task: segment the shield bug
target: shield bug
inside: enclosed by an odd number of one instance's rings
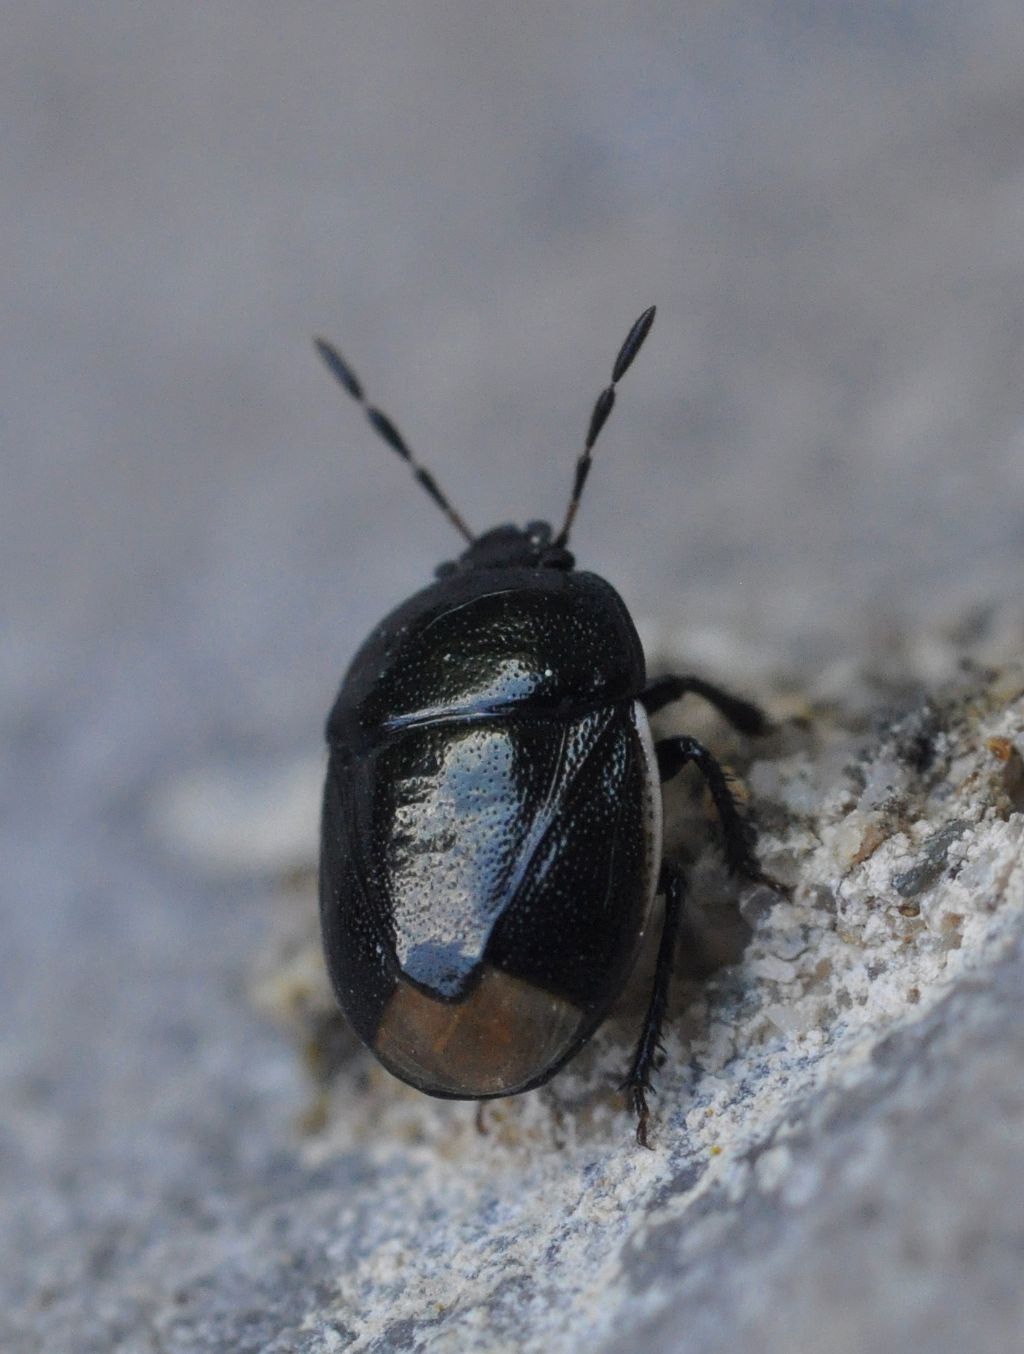
[[[359,379],[333,346],[320,338],[316,346],[331,372],[467,542],[459,558],[436,569],[436,580],[386,617],[358,649],[326,724],[329,753],[322,817],[319,893],[325,957],[338,1002],[359,1036],[391,1073],[431,1096],[479,1100],[522,1093],[546,1082],[576,1054],[606,1017],[626,985],[659,892],[664,896],[663,922],[649,1006],[624,1086],[637,1118],[637,1140],[647,1145],[648,1097],[666,1006],[685,885],[677,866],[662,857],[661,784],[692,762],[704,777],[720,819],[730,869],[760,879],[750,828],[737,808],[724,771],[705,747],[687,735],[653,742],[647,717],[688,692],[703,697],[744,734],[764,733],[767,723],[758,708],[694,676],[669,676],[647,683],[641,643],[624,602],[602,577],[578,570],[567,546],[596,442],[615,402],[616,389],[652,328],[653,306],[633,324],[593,409],[562,527],[502,525],[475,536],[388,417],[367,402]]]

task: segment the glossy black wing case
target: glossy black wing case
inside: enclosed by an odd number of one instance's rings
[[[507,1094],[547,1078],[590,1035],[626,982],[652,897],[657,794],[633,703],[622,703],[571,719],[491,722],[453,727],[443,724],[409,730],[357,760],[331,757],[324,806],[321,900],[329,967],[343,1007],[362,1038],[395,1073],[438,1095]]]
[[[431,589],[383,623],[366,646],[379,680],[367,683],[357,657],[331,720],[332,747],[324,799],[321,874],[321,908],[328,967],[343,1008],[361,1037],[396,1075],[433,1094],[462,1097],[508,1094],[545,1081],[587,1038],[622,991],[650,909],[660,841],[660,799],[645,715],[634,699],[644,675],[634,630],[617,634],[625,609],[609,587],[594,578],[594,616],[580,628],[579,587],[555,577],[547,604],[506,584],[496,593],[478,581],[460,602],[457,631],[462,677],[427,676],[416,646],[440,665],[452,647],[422,642],[427,630],[435,642],[451,619],[451,605],[432,614]],[[419,709],[393,691],[384,699],[388,671],[407,672],[420,672]],[[571,705],[557,694],[565,668],[586,669],[588,701]],[[488,634],[496,625],[506,680],[487,667]],[[572,635],[557,628],[562,603],[575,619]]]

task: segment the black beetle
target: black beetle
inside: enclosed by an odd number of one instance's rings
[[[384,619],[357,652],[326,725],[329,754],[321,828],[320,905],[326,963],[340,1004],[357,1033],[392,1074],[433,1096],[479,1100],[524,1092],[543,1084],[577,1053],[609,1013],[627,982],[659,891],[664,895],[664,921],[647,1016],[624,1087],[637,1116],[637,1139],[646,1146],[649,1090],[666,1004],[684,892],[679,869],[662,857],[660,784],[692,761],[704,776],[722,824],[727,862],[733,870],[760,879],[750,827],[738,810],[723,769],[700,743],[685,735],[653,743],[647,716],[687,693],[700,694],[745,734],[761,734],[768,725],[759,709],[693,676],[668,676],[647,684],[641,642],[623,601],[603,578],[577,570],[567,544],[598,436],[614,404],[616,384],[635,358],[655,319],[651,306],[631,328],[592,414],[563,525],[556,535],[546,522],[500,526],[476,538],[387,417],[366,402],[360,382],[336,349],[320,338],[316,346],[331,371],[469,544],[459,559],[436,570],[437,579]]]

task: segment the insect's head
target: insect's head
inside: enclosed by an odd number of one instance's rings
[[[475,538],[458,560],[440,565],[435,574],[440,578],[471,570],[511,567],[548,568],[571,570],[575,563],[574,556],[563,546],[554,541],[552,527],[544,521],[533,521],[520,528],[512,524],[500,525]]]
[[[560,531],[555,536],[546,522],[530,522],[523,529],[510,525],[498,526],[476,537],[458,512],[454,509],[429,470],[420,464],[393,422],[381,411],[366,401],[361,382],[334,346],[320,337],[314,342],[327,367],[349,395],[361,405],[377,434],[408,464],[415,477],[470,546],[456,562],[439,567],[438,577],[466,569],[512,567],[551,567],[571,570],[575,561],[566,547],[590,468],[593,447],[615,403],[617,383],[628,370],[653,325],[656,311],[652,305],[635,322],[616,356],[610,384],[599,395],[592,412],[583,449],[577,461],[571,496]]]

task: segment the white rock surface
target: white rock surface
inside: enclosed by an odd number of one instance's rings
[[[644,999],[644,962],[624,1007],[564,1073],[541,1091],[486,1107],[482,1136],[471,1105],[430,1100],[392,1080],[349,1036],[335,1015],[316,946],[312,874],[291,872],[281,887],[275,936],[252,968],[253,936],[234,930],[255,1005],[288,1030],[302,1056],[285,1082],[283,1062],[260,1054],[256,1011],[178,982],[178,995],[198,1001],[199,1042],[185,1016],[167,1027],[167,999],[158,987],[146,1060],[170,1040],[195,1051],[150,1106],[108,1107],[109,1125],[43,1214],[32,1184],[33,1160],[70,1154],[53,1134],[78,1130],[43,1107],[71,1094],[86,1068],[69,1067],[61,1087],[23,1080],[7,1133],[10,1227],[0,1244],[8,1299],[0,1324],[4,1350],[55,1350],[263,1351],[506,1350],[797,1351],[834,1350],[1005,1351],[1024,1318],[1020,1271],[1024,1234],[1024,1031],[1024,669],[1012,662],[964,667],[958,645],[932,633],[924,647],[943,656],[938,684],[921,685],[912,665],[923,639],[828,678],[828,699],[802,701],[790,679],[761,680],[779,731],[748,749],[689,703],[661,720],[703,731],[736,769],[761,829],[761,857],[792,894],[733,884],[722,873],[713,818],[700,785],[681,780],[666,795],[671,849],[688,864],[693,892],[655,1104],[652,1152],[638,1149],[616,1085],[626,1065]],[[242,1048],[277,1079],[240,1090],[234,1069]],[[1004,615],[987,632],[988,657],[1018,644],[1018,621]],[[160,833],[170,843],[185,817],[172,813]],[[280,802],[294,802],[295,772],[285,773]],[[220,844],[209,865],[222,878],[226,862]],[[251,802],[248,782],[237,781],[239,803]],[[146,1170],[152,1185],[128,1188]]]
[[[793,887],[788,901],[760,886],[735,892],[722,877],[704,797],[671,790],[676,850],[695,854],[692,930],[683,943],[651,1153],[636,1150],[615,1084],[626,1065],[643,991],[568,1070],[541,1092],[487,1106],[481,1138],[470,1106],[429,1100],[401,1086],[350,1044],[329,1071],[302,1155],[317,1170],[354,1153],[375,1167],[372,1198],[345,1199],[335,1218],[334,1285],[303,1316],[324,1343],[340,1324],[349,1349],[457,1349],[484,1337],[496,1348],[725,1349],[816,1349],[825,1322],[838,1350],[917,1349],[995,1348],[1024,1317],[1017,1281],[1024,1210],[1019,1190],[1024,1151],[1016,1117],[1023,1103],[1020,952],[1024,929],[1024,668],[965,673],[871,731],[860,716],[878,675],[850,672],[850,710],[818,708],[783,726],[744,770],[767,867]],[[288,962],[261,980],[261,996],[303,1025],[314,1046],[331,1031],[329,994],[313,980],[315,950],[293,945]],[[946,1312],[948,1289],[956,1290],[956,1315]],[[701,980],[723,955],[736,959]]]

